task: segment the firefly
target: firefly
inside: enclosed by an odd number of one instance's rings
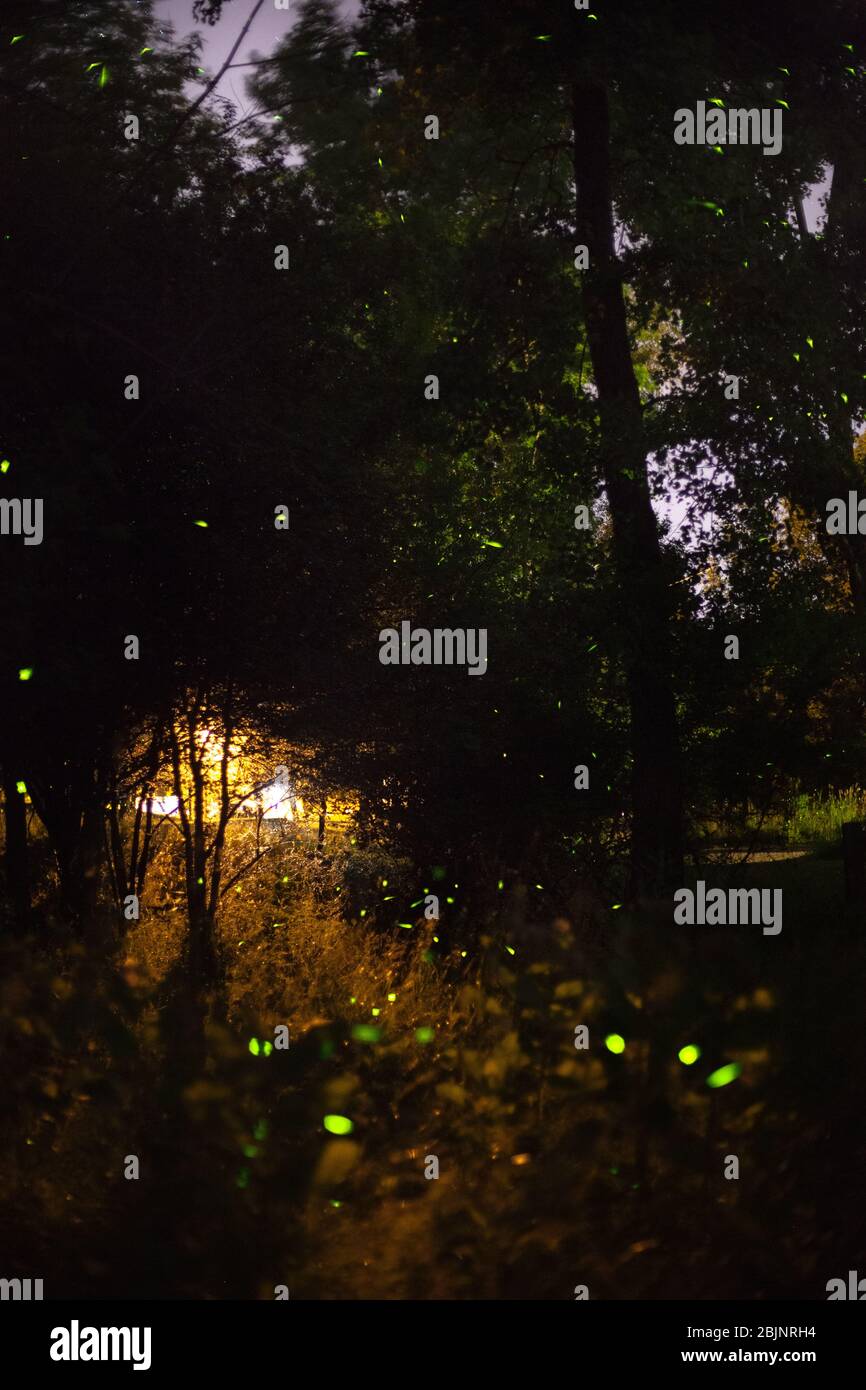
[[[707,1086],[713,1089],[719,1088],[729,1084],[735,1080],[741,1073],[742,1069],[740,1065],[736,1063],[730,1063],[712,1072],[706,1079]]]
[[[345,1117],[334,1114],[324,1116],[323,1125],[328,1132],[338,1135],[346,1135],[351,1133],[354,1128],[352,1121]]]

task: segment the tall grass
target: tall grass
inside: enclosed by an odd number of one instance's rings
[[[784,824],[784,831],[789,844],[838,841],[841,837],[841,826],[846,821],[866,819],[866,790],[856,786],[816,795],[802,794],[795,799]]]

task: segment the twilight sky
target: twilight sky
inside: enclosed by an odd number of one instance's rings
[[[191,31],[199,32],[204,42],[203,57],[205,68],[214,73],[221,65],[254,6],[255,0],[230,0],[224,6],[221,18],[215,26],[197,25],[192,20],[193,0],[154,0],[154,11],[159,20],[173,24],[177,35],[181,36]],[[265,0],[234,60],[236,64],[246,61],[255,50],[260,57],[269,56],[279,39],[292,27],[300,0],[291,0],[290,10],[276,10],[274,0]],[[253,109],[245,94],[245,77],[252,69],[235,68],[225,74],[218,88],[219,93],[232,101],[242,116]],[[806,216],[810,230],[814,231],[824,219],[820,200],[827,191],[829,179],[812,188],[806,200]],[[340,9],[348,16],[358,14],[360,0],[341,0]]]
[[[193,0],[155,0],[154,13],[163,23],[171,22],[178,37],[194,31],[202,37],[204,66],[213,74],[221,66],[254,6],[255,0],[232,0],[224,5],[222,16],[215,26],[195,24],[192,17]],[[275,10],[274,0],[265,0],[234,60],[237,64],[246,61],[254,50],[262,57],[269,56],[280,39],[294,25],[298,4],[293,0],[289,10]],[[245,94],[245,77],[252,69],[235,69],[226,73],[217,90],[235,104],[241,116],[253,108]],[[358,0],[342,0],[340,7],[345,15],[355,15],[359,8]]]

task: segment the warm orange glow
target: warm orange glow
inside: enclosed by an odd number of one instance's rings
[[[288,748],[273,763],[256,748],[254,733],[237,733],[228,746],[226,777],[230,804],[235,822],[251,817],[317,827],[323,810],[326,823],[337,828],[350,825],[358,809],[358,800],[351,793],[341,792],[322,800],[316,793],[306,802],[299,794],[294,769],[306,761]],[[221,812],[224,739],[218,729],[204,728],[195,733],[196,755],[200,762],[204,793],[204,813],[207,821],[217,821]],[[157,781],[151,810],[158,817],[179,815],[178,798],[173,788],[171,769],[166,767]],[[184,803],[190,811],[194,787],[188,759],[188,743],[179,729],[178,736],[181,753],[181,781]],[[146,808],[143,798],[137,804]]]

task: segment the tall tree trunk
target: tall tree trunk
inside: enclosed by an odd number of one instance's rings
[[[576,207],[577,241],[589,249],[589,269],[583,272],[583,304],[589,348],[599,400],[603,473],[612,521],[614,554],[623,616],[626,673],[631,725],[632,775],[632,831],[631,892],[650,893],[681,883],[683,868],[683,815],[680,753],[670,654],[670,601],[648,481],[647,452],[638,387],[630,352],[621,268],[614,246],[614,219],[610,169],[608,96],[603,86],[578,83],[573,86],[574,166],[577,192]]]
[[[13,921],[16,927],[24,928],[28,922],[30,904],[29,893],[26,811],[24,793],[17,791],[17,780],[11,761],[4,759],[3,768],[4,814],[5,826],[5,869],[6,887],[12,912]]]
[[[862,192],[866,165],[860,141],[849,137],[844,148],[838,149],[834,165],[824,233],[824,245],[819,248],[819,254],[825,262],[828,250],[844,257],[845,250],[856,259],[846,269],[859,289],[864,268],[864,237],[866,233],[866,201]],[[853,457],[855,440],[850,411],[836,403],[830,420],[830,436],[832,455],[833,491],[821,499],[819,517],[826,516],[826,504],[831,496],[846,498],[848,489],[862,492],[862,471]],[[862,697],[866,705],[866,539],[858,533],[843,539],[843,551],[850,585],[859,663],[863,680]],[[836,294],[841,300],[845,293],[843,285],[836,284]],[[823,539],[827,540],[825,523]]]
[[[819,542],[829,556],[841,559],[849,582],[859,671],[861,709],[866,709],[866,537],[860,534],[833,536],[826,532],[826,506],[831,497],[846,499],[850,490],[863,494],[863,472],[854,455],[855,438],[850,410],[836,399],[828,412],[828,437],[826,446],[807,473],[790,476],[791,499],[816,515]],[[829,303],[838,302],[843,317],[847,281],[859,287],[864,271],[866,236],[866,200],[862,191],[866,175],[866,158],[858,141],[849,139],[836,152],[823,239],[803,238],[804,274],[821,285]],[[840,389],[848,385],[844,378],[839,381]]]
[[[88,804],[82,804],[81,798],[67,787],[43,789],[39,795],[34,787],[32,794],[37,813],[45,828],[58,867],[60,911],[79,936],[98,928],[96,908],[98,899],[101,866],[104,856],[104,832],[101,809],[93,800]]]

